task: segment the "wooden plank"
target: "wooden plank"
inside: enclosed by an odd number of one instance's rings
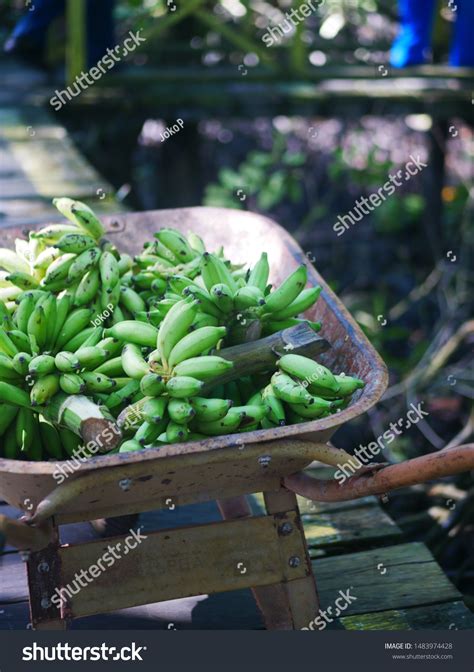
[[[129,553],[123,543],[123,536],[76,546],[61,547],[59,551],[61,559],[61,587],[71,586],[71,593],[77,593],[67,598],[67,613],[75,617],[143,604],[151,601],[171,599],[199,594],[203,591],[210,593],[259,585],[266,585],[304,577],[308,571],[304,559],[304,551],[300,536],[295,534],[285,537],[285,557],[280,557],[280,540],[275,520],[271,516],[169,530],[151,534]],[[92,583],[78,590],[76,575],[96,562],[116,544],[120,544],[117,561],[96,575]],[[300,566],[290,566],[288,558],[297,555],[302,559]],[[295,514],[289,514],[286,519],[295,526]],[[118,584],[121,588],[120,592],[110,589]]]
[[[335,557],[313,560],[313,569],[318,587],[322,609],[332,606],[339,595],[339,591],[350,589],[352,595],[358,598],[344,612],[345,616],[454,601],[458,601],[461,595],[445,576],[429,551],[423,544],[415,542]]]
[[[303,515],[303,521],[307,542],[310,549],[310,555],[315,555],[314,551],[320,552],[323,548],[326,552],[339,553],[343,550],[355,547],[360,548],[364,545],[383,542],[389,542],[393,543],[401,538],[402,532],[389,516],[378,507],[368,506],[329,514]]]
[[[418,607],[345,617],[339,619],[346,630],[394,630],[398,631],[405,630],[454,630],[474,629],[474,614],[460,601],[443,604],[437,604],[426,607]]]

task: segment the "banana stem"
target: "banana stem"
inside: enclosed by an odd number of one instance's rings
[[[232,369],[206,383],[203,389],[203,394],[215,387],[241,377],[252,374],[276,369],[275,363],[282,356],[289,353],[302,355],[312,358],[332,347],[325,339],[315,333],[309,325],[304,323],[282,330],[262,339],[222,349],[213,353],[233,362],[234,365]]]
[[[65,427],[82,438],[86,445],[91,442],[99,446],[100,452],[108,452],[117,446],[122,439],[121,433],[114,420],[103,407],[99,407],[88,398],[82,395],[68,395],[61,393],[52,398],[48,406],[44,408],[43,413],[44,417],[54,423]]]

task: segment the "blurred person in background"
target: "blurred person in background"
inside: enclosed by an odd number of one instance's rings
[[[391,66],[400,68],[429,62],[431,55],[431,39],[437,0],[398,0],[400,19],[401,25],[399,34],[392,47],[390,59]],[[449,60],[449,64],[453,66],[474,66],[474,0],[450,0],[446,3],[453,13],[455,17]]]
[[[24,14],[5,43],[4,48],[6,53],[26,60],[32,64],[44,67],[45,63],[46,45],[48,28],[55,19],[65,13],[66,7],[66,0],[26,0]],[[88,48],[88,63],[89,67],[98,62],[106,52],[107,48],[114,46],[114,26],[113,15],[115,0],[87,0],[86,5]]]

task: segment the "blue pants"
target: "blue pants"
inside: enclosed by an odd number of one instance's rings
[[[98,62],[105,53],[108,48],[115,47],[113,13],[115,0],[87,0],[87,5],[88,65],[91,66]],[[40,47],[44,46],[47,29],[54,19],[65,12],[65,0],[32,0],[30,4],[35,6],[33,11],[25,11],[24,15],[14,28],[13,37],[23,37],[27,38]]]
[[[425,63],[429,59],[431,51],[431,36],[437,0],[398,0],[401,23],[400,32],[392,47],[390,59],[390,63],[395,67],[403,67]],[[452,66],[474,66],[474,40],[473,36],[474,22],[474,0],[451,0],[451,7],[454,11],[455,20],[449,62]]]

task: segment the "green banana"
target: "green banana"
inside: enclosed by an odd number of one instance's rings
[[[196,396],[202,389],[204,383],[201,381],[189,376],[176,376],[169,379],[165,386],[170,397],[175,398],[184,398]]]
[[[238,428],[241,422],[242,418],[240,414],[230,414],[231,408],[228,413],[223,417],[217,420],[205,422],[201,421],[197,422],[197,428],[198,432],[209,436],[213,436],[235,432]]]
[[[162,376],[154,373],[147,373],[140,379],[140,389],[145,396],[150,396],[155,397],[160,395],[166,388],[166,386]]]
[[[126,320],[116,324],[107,330],[107,334],[122,341],[141,346],[156,347],[158,335],[158,329],[152,325],[130,320]]]
[[[206,422],[219,420],[225,416],[232,405],[232,401],[228,399],[211,398],[211,399],[200,397],[192,397],[189,401],[189,403],[195,411],[197,420],[200,421]]]
[[[185,425],[176,423],[170,420],[166,428],[166,439],[170,444],[182,442],[186,440],[189,434],[189,430]]]
[[[245,286],[238,289],[235,294],[234,301],[235,308],[240,311],[248,308],[264,306],[266,302],[263,293],[258,287],[250,286]]]
[[[16,416],[18,412],[18,407],[11,405],[2,403],[0,406],[0,436],[3,436],[12,423]]]
[[[71,373],[75,371],[79,371],[81,368],[81,364],[78,358],[75,353],[70,352],[66,351],[62,351],[57,353],[54,359],[55,366],[60,372],[65,373]]]
[[[166,366],[171,352],[175,345],[185,336],[195,317],[197,310],[197,302],[184,299],[175,304],[166,315],[159,328],[156,344],[161,356],[164,365]]]
[[[64,253],[69,253],[80,254],[96,246],[96,242],[94,238],[88,235],[79,232],[77,233],[68,233],[61,237],[58,242],[55,243],[55,247],[62,251]]]
[[[86,347],[89,342],[96,339],[101,334],[97,334],[97,327],[88,327],[82,330],[63,345],[63,351],[74,352],[81,347]]]
[[[174,372],[176,376],[188,376],[196,378],[203,381],[209,380],[226,372],[233,367],[233,363],[219,356],[209,355],[210,356],[193,357],[183,361],[174,367]]]
[[[74,298],[74,305],[79,306],[84,306],[92,302],[98,293],[100,285],[99,275],[99,271],[94,268],[85,273],[78,285]]]
[[[6,276],[6,280],[10,282],[14,285],[24,290],[35,289],[39,287],[39,281],[33,276],[28,273],[21,272],[17,271]]]
[[[237,284],[225,263],[215,255],[206,252],[201,256],[200,266],[201,274],[205,285],[208,291],[210,292],[213,286],[221,283],[226,284],[233,294],[236,292],[238,288]]]
[[[8,428],[6,432],[5,437],[3,441],[3,445],[4,455],[6,459],[17,459],[20,454],[20,447],[17,441],[16,434],[16,422],[12,422]]]
[[[284,406],[281,400],[274,393],[272,385],[268,385],[262,392],[262,398],[263,404],[268,408],[268,419],[276,425],[281,426],[286,425],[286,418]]]
[[[170,399],[168,406],[168,413],[171,420],[177,424],[188,424],[196,414],[196,413],[193,407],[190,403],[183,399]]]
[[[49,266],[58,258],[60,254],[60,250],[55,247],[47,247],[38,255],[33,264],[33,269],[37,271],[46,271]]]
[[[329,392],[338,393],[340,386],[330,370],[311,359],[300,355],[288,354],[280,358],[276,363],[279,368],[285,372],[301,380],[311,393],[316,394],[322,394],[325,390]]]
[[[0,381],[0,402],[13,405],[28,408],[32,407],[30,397],[27,392],[7,382]]]
[[[17,272],[29,274],[30,270],[29,264],[20,256],[11,250],[4,248],[0,248],[0,268],[4,269],[10,273],[15,273]]]
[[[48,403],[48,402],[59,390],[59,376],[54,374],[50,374],[41,378],[35,382],[30,392],[31,406],[42,406]]]
[[[226,335],[226,327],[215,327],[210,326],[203,327],[184,336],[173,348],[170,353],[168,361],[169,366],[173,367],[183,361],[201,354],[215,347],[219,341]]]
[[[149,366],[143,357],[139,346],[133,343],[128,343],[123,349],[121,357],[122,367],[127,376],[139,380],[144,376],[149,373]]]
[[[55,426],[40,416],[39,419],[39,429],[42,442],[43,445],[50,457],[57,459],[60,459],[62,455],[62,445],[58,431]]]
[[[290,403],[304,403],[309,404],[313,403],[313,398],[301,383],[295,381],[289,376],[281,372],[277,372],[271,377],[271,382],[275,395],[283,401]]]
[[[38,239],[49,245],[53,245],[56,243],[65,235],[73,233],[78,233],[78,229],[77,226],[65,224],[53,224],[36,231],[30,232],[30,236],[35,239]]]
[[[308,288],[302,290],[295,300],[294,300],[283,309],[272,313],[270,318],[274,321],[285,320],[296,316],[304,312],[315,304],[322,290],[320,286]]]
[[[263,252],[259,260],[250,272],[249,277],[246,285],[256,287],[264,294],[266,287],[268,283],[269,271],[268,257],[266,252]]]
[[[56,351],[62,349],[72,339],[85,329],[89,323],[92,316],[92,310],[87,308],[78,308],[68,315],[59,333],[55,342]]]
[[[146,304],[137,292],[132,289],[128,287],[122,286],[120,296],[120,304],[128,310],[133,314],[142,311],[146,311]]]
[[[77,255],[70,253],[62,255],[51,263],[46,272],[45,276],[41,282],[41,285],[47,287],[59,282],[64,282],[67,280],[69,271],[73,263],[77,257]]]
[[[28,321],[35,307],[35,300],[33,294],[27,292],[21,300],[15,313],[15,322],[19,330],[23,332],[23,333],[27,333],[27,329]]]
[[[170,251],[179,262],[184,263],[191,261],[196,257],[196,251],[192,249],[188,242],[177,230],[164,228],[155,234],[155,238]]]
[[[154,443],[162,432],[166,425],[167,424],[162,422],[157,424],[146,421],[141,424],[136,433],[134,439],[141,447],[150,445]]]
[[[111,252],[105,251],[100,258],[99,267],[101,281],[104,287],[111,288],[115,286],[119,283],[120,277],[119,263],[115,257]]]
[[[86,386],[83,380],[80,375],[73,373],[65,373],[60,376],[59,382],[61,390],[67,394],[74,395],[78,394],[82,394],[86,391]]]
[[[89,207],[82,202],[73,200],[69,198],[54,198],[53,203],[59,212],[90,235],[97,241],[101,239],[105,232],[104,228],[100,221]]]
[[[124,372],[122,364],[121,355],[104,362],[94,369],[96,372],[101,373],[110,377],[123,376],[125,372]],[[107,357],[110,357],[107,350],[102,351],[107,353]]]
[[[26,408],[20,408],[16,418],[16,439],[17,443],[20,447],[20,451],[23,453],[27,453],[35,439],[34,424],[34,415],[30,409]]]
[[[83,277],[85,273],[95,267],[99,261],[101,254],[100,248],[96,247],[83,252],[75,258],[68,271],[68,281],[73,282]]]
[[[115,409],[120,406],[124,403],[130,403],[133,397],[139,389],[139,381],[133,380],[122,388],[116,391],[109,395],[105,401],[105,406],[110,410]]]
[[[304,418],[308,418],[315,419],[321,417],[326,414],[327,411],[333,410],[333,404],[329,401],[313,396],[313,402],[311,405],[307,404],[291,404],[292,410],[300,416]]]
[[[32,358],[31,354],[24,352],[19,352],[13,357],[12,364],[15,370],[20,376],[25,377],[28,373],[29,368],[29,364]]]
[[[45,376],[54,372],[56,368],[55,362],[55,358],[49,355],[39,355],[32,358],[29,364],[28,368],[28,372],[33,378],[37,378]]]
[[[102,349],[97,346],[88,346],[90,347],[81,346],[75,353],[76,358],[79,360],[81,368],[89,369],[94,369],[105,362],[109,356],[107,351]]]
[[[168,400],[164,397],[159,397],[157,398],[149,398],[144,404],[142,410],[145,420],[151,423],[159,424],[164,418],[167,406]]]
[[[6,333],[15,346],[19,351],[24,351],[28,352],[31,348],[31,345],[28,336],[22,332],[18,330],[11,330]]]
[[[45,312],[43,306],[37,304],[28,321],[27,330],[30,341],[33,336],[37,345],[40,350],[44,348],[47,337],[47,325]]]
[[[107,392],[117,387],[117,384],[115,380],[105,375],[94,372],[89,372],[85,371],[81,373],[81,377],[86,385],[86,392],[92,393],[95,392]]]
[[[302,263],[294,272],[289,275],[277,289],[269,294],[266,298],[265,312],[271,313],[281,311],[294,301],[304,288],[307,280],[307,267]]]
[[[119,453],[124,453],[131,452],[139,450],[140,450],[144,447],[136,440],[134,439],[130,439],[126,441],[125,441],[121,444],[119,449]]]
[[[215,304],[219,309],[223,313],[229,313],[233,311],[234,305],[234,294],[226,284],[222,283],[219,283],[212,286],[210,291],[210,295]]]

